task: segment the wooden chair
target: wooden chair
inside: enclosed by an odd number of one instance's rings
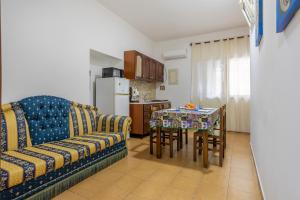
[[[215,150],[219,152],[219,166],[221,166],[222,168],[223,161],[225,154],[225,147],[226,135],[226,131],[225,127],[226,117],[226,105],[225,105],[220,108],[220,123],[219,127],[214,128],[214,133],[208,135],[208,144],[213,144],[213,148],[208,148],[209,151],[215,151]],[[203,153],[202,152],[203,146],[203,131],[200,130],[194,133],[193,144],[193,158],[195,162],[197,159],[197,149],[199,154]],[[216,147],[219,146],[219,148]]]
[[[224,147],[225,150],[226,146],[226,136],[227,132],[226,125],[226,104],[225,104],[221,107],[220,112],[222,111],[224,113],[220,114],[220,122],[219,124],[215,126],[214,130],[216,131],[220,131],[221,129],[221,117],[223,121],[223,135]],[[209,136],[209,143],[212,143],[214,148],[215,147],[216,147],[218,143],[218,137],[214,137],[210,135]]]
[[[183,135],[185,135],[185,142],[187,146],[188,142],[188,129],[181,129],[180,140],[180,146],[182,149],[183,143]]]
[[[179,129],[167,129],[165,128],[161,130],[161,145],[166,146],[164,145],[169,145],[170,147],[170,158],[174,157],[173,156],[173,146],[174,141],[177,141],[177,151],[181,150],[180,149],[180,136],[181,134]],[[151,128],[150,133],[150,154],[153,154],[153,146],[156,142],[157,144],[157,133],[156,128]],[[161,110],[161,107],[152,105],[151,108],[151,114],[156,111]]]
[[[227,115],[227,111],[226,104],[224,104],[223,108],[224,116],[223,114],[224,120],[223,118],[224,122],[223,124],[224,136],[224,148],[226,149],[227,142],[226,138],[227,132],[227,124],[226,126],[227,122],[227,119],[226,121]]]

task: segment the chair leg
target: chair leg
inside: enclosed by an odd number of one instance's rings
[[[173,132],[170,132],[169,136],[170,136],[169,140],[170,146],[170,158],[173,158]]]
[[[203,137],[199,136],[199,145],[198,149],[199,147],[198,154],[201,155],[202,153],[202,145],[203,143],[202,138]]]
[[[226,144],[226,133],[224,129],[223,136],[223,160],[225,158],[225,154]]]
[[[150,131],[150,154],[153,154],[153,133],[154,132]]]
[[[183,148],[183,134],[182,129],[179,130],[180,134],[180,149]]]
[[[181,150],[180,149],[180,131],[177,131],[177,139],[176,137],[177,145],[177,151]]]
[[[223,164],[224,152],[224,144],[223,137],[224,139],[223,135],[224,137],[223,133],[224,135],[223,130],[220,136],[219,152],[219,165],[221,168]]]
[[[162,141],[164,147],[165,145],[165,132],[162,132],[162,139],[163,143]]]
[[[213,141],[213,148],[216,148],[217,146],[217,140],[214,136]]]
[[[186,145],[187,143],[188,145],[188,129],[184,130],[186,131],[185,134]]]
[[[226,142],[227,128],[226,115],[226,111],[225,109],[224,122],[224,128],[223,126],[224,134],[224,148],[226,148],[227,142]]]
[[[222,167],[224,155],[224,151],[223,144],[220,144],[220,148],[219,159],[219,166]]]
[[[224,138],[223,136],[224,140],[224,147],[226,150],[226,129],[224,129]]]
[[[195,163],[197,160],[197,154],[196,156],[197,148],[197,136],[198,135],[194,134],[193,139],[193,159]]]

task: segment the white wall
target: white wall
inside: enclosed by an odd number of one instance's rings
[[[103,68],[112,67],[118,68],[120,69],[124,69],[124,63],[123,59],[115,58],[117,57],[110,56],[94,50],[90,50],[90,74],[89,72],[90,84],[89,88],[90,90],[90,105],[96,105],[96,78],[98,77],[102,77],[102,72]]]
[[[276,1],[264,1],[264,35],[260,48],[254,47],[254,33],[251,37],[251,142],[262,186],[266,200],[296,200],[300,199],[300,193],[299,189],[300,181],[300,161],[299,157],[300,149],[300,132],[299,128],[300,118],[300,95],[299,91],[300,81],[300,61],[299,57],[300,47],[300,13],[299,11],[289,25],[285,32],[279,34],[275,33],[276,27]]]
[[[145,53],[148,55],[152,55],[153,42],[145,36],[132,27],[126,22],[102,6],[95,0],[2,0],[2,10],[3,71],[3,102],[17,101],[27,96],[45,94],[58,96],[83,103],[89,103],[89,79],[90,57],[90,48],[118,58],[123,58],[123,50],[135,49]]]
[[[191,74],[191,51],[190,42],[200,42],[221,39],[225,38],[238,36],[245,35],[249,34],[249,31],[247,27],[238,28],[212,33],[188,37],[175,40],[164,41],[157,43],[154,47],[154,51],[156,58],[162,60],[162,53],[169,50],[188,49],[188,58],[184,59],[173,60],[164,62],[165,64],[166,70],[171,69],[178,68],[178,85],[168,85],[168,81],[164,82],[166,90],[162,91],[157,87],[156,95],[158,99],[167,99],[171,100],[173,106],[178,106],[190,102]]]

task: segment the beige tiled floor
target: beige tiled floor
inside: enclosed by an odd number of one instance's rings
[[[177,152],[174,151],[174,158],[170,160],[169,155],[168,147],[165,147],[162,159],[158,159],[153,155],[149,155],[149,138],[139,139],[131,139],[128,141],[129,153],[128,157],[120,161],[100,172],[81,182],[55,198],[65,200],[85,200],[89,199],[94,200],[106,200],[158,200],[156,199],[166,200],[258,200],[262,199],[260,193],[257,179],[249,144],[249,135],[238,133],[228,133],[228,144],[223,168],[217,166],[218,157],[211,154],[209,159],[211,164],[209,169],[203,169],[200,156],[197,162],[193,162],[192,157],[192,132],[189,138],[189,145],[185,145],[181,151]]]

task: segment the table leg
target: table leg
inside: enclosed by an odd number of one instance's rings
[[[203,164],[204,168],[208,168],[208,131],[203,131]]]
[[[170,132],[170,136],[169,134],[170,138],[169,139],[170,151],[170,158],[173,158],[173,132]]]
[[[180,128],[179,133],[180,131],[180,149],[184,148],[183,147],[183,129]]]
[[[157,158],[161,158],[161,128],[159,127],[157,127],[157,137],[156,146]]]

